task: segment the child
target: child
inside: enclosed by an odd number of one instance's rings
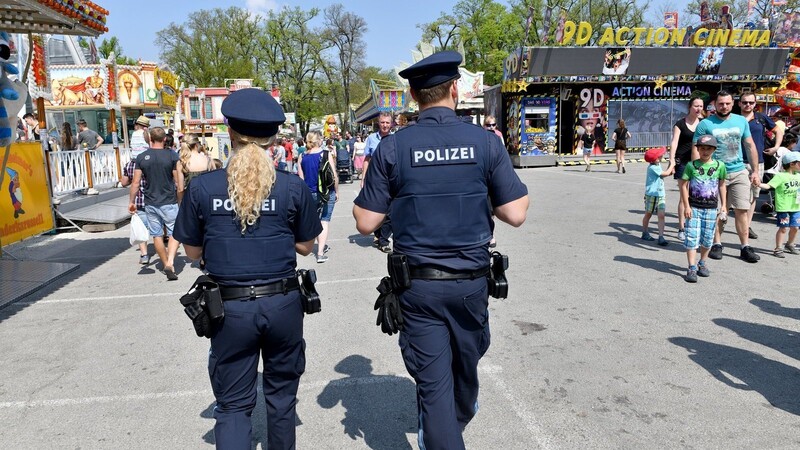
[[[644,156],[645,160],[650,164],[647,170],[645,193],[645,212],[642,224],[643,228],[642,239],[646,241],[652,241],[656,240],[648,233],[649,222],[654,212],[658,214],[658,231],[659,232],[658,245],[667,247],[668,243],[664,237],[665,213],[665,189],[663,179],[670,174],[663,172],[660,163],[662,157],[666,151],[665,147],[647,149]]]
[[[683,202],[684,215],[687,220],[685,231],[686,235],[684,243],[689,266],[685,278],[687,282],[696,283],[699,276],[708,277],[710,273],[707,267],[707,260],[713,241],[719,206],[720,220],[727,215],[726,209],[718,205],[726,205],[726,189],[725,180],[727,175],[725,165],[719,161],[713,160],[712,156],[718,145],[717,140],[711,135],[704,135],[699,137],[696,144],[700,158],[686,165],[680,184],[681,202]],[[700,247],[700,262],[696,263],[696,254],[698,246]]]
[[[780,159],[784,171],[776,173],[769,182],[760,184],[761,189],[775,189],[775,209],[778,229],[775,236],[776,246],[772,254],[779,258],[784,258],[784,250],[792,254],[800,253],[794,246],[795,240],[800,222],[800,203],[797,196],[800,183],[800,152],[789,152]],[[782,245],[788,227],[788,242]]]
[[[795,134],[787,132],[782,141],[782,146],[775,148],[774,150],[770,149],[765,149],[764,153],[767,155],[771,155],[775,157],[776,161],[773,167],[766,170],[766,173],[770,174],[774,174],[782,170],[782,159],[784,155],[788,154],[797,142],[797,137]]]

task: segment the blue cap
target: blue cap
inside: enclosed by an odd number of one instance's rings
[[[460,53],[453,51],[442,51],[434,54],[421,60],[415,64],[403,70],[398,73],[402,78],[407,79],[411,88],[416,89],[422,89],[429,88],[460,77],[459,66],[462,61],[462,57]]]
[[[800,152],[791,151],[783,156],[781,160],[781,165],[787,165],[792,163],[793,162],[800,161]]]
[[[260,89],[251,88],[234,91],[224,100],[221,106],[221,111],[227,120],[228,126],[241,135],[255,137],[270,137],[277,134],[280,126],[286,119],[282,108],[270,94]]]

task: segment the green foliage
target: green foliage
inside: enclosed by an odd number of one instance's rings
[[[112,52],[115,54],[115,60],[118,65],[134,65],[139,62],[135,59],[124,55],[122,48],[117,37],[112,36],[108,39],[103,39],[98,48],[98,52],[102,57],[103,59],[107,59]]]

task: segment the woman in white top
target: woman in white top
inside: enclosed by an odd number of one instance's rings
[[[361,135],[358,135],[354,144],[354,166],[357,173],[357,177],[360,178],[362,173],[365,156],[364,157],[364,152],[366,147],[366,143],[362,139]]]

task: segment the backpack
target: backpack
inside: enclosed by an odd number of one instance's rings
[[[318,195],[321,202],[328,202],[330,198],[330,192],[333,188],[335,184],[335,175],[329,161],[329,153],[326,149],[322,154],[318,174]]]
[[[766,121],[766,117],[762,113],[754,112],[755,118],[762,127],[763,127],[764,131],[764,148],[771,148],[775,146],[775,134],[772,130],[768,128]],[[777,164],[777,160],[774,155],[770,155],[766,154],[763,154],[764,160],[764,167],[772,167]]]

